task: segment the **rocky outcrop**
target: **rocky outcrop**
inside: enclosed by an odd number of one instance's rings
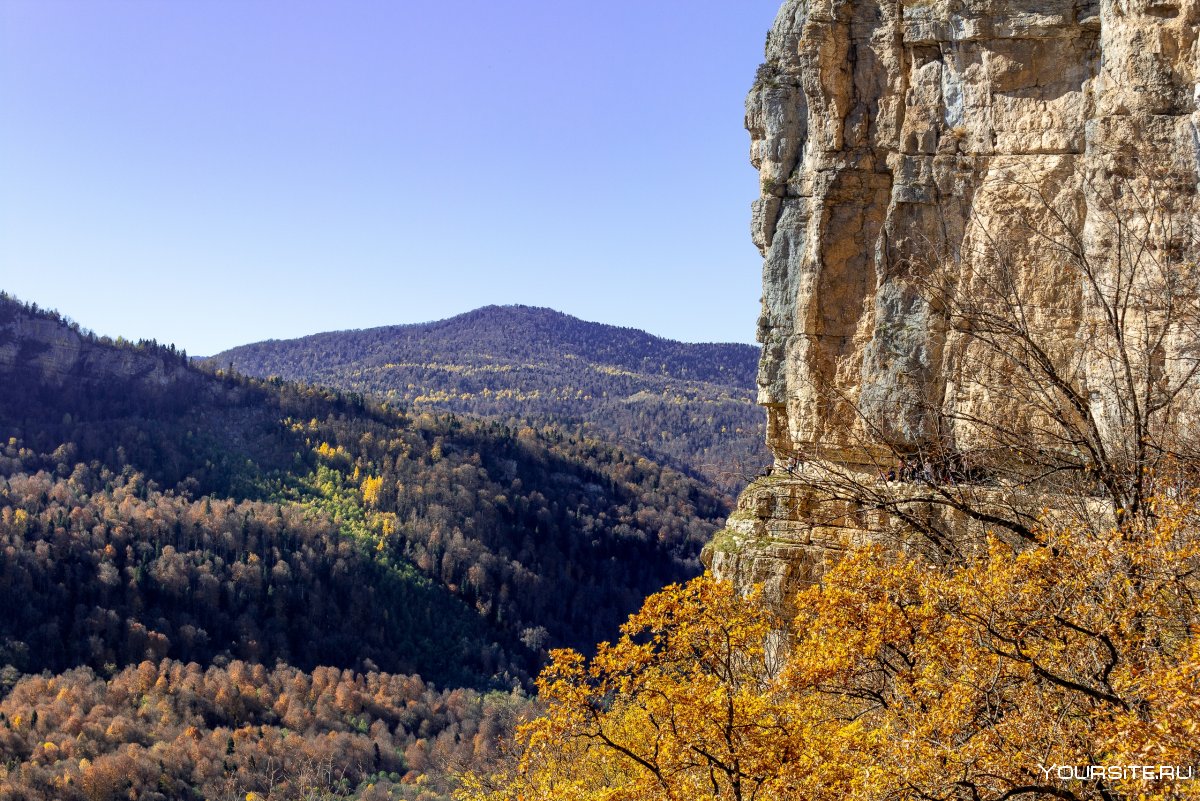
[[[61,320],[29,309],[9,299],[0,299],[0,380],[9,380],[16,376],[30,378],[47,387],[61,387],[69,382],[80,383],[97,382],[154,389],[179,389],[179,383],[200,391],[207,383],[197,372],[185,368],[183,357],[171,358],[159,348],[118,347],[103,343],[63,324]]]
[[[753,165],[760,170],[762,195],[752,209],[752,235],[764,258],[759,401],[769,409],[768,440],[780,467],[786,460],[823,460],[851,470],[872,471],[896,454],[935,446],[968,452],[979,434],[970,421],[1020,417],[1024,412],[1000,382],[975,381],[990,361],[930,298],[929,283],[949,277],[960,297],[995,279],[1000,262],[1028,307],[1029,320],[1052,342],[1048,358],[1066,362],[1094,332],[1096,315],[1076,274],[1062,268],[1062,251],[1037,232],[1066,231],[1082,253],[1101,262],[1120,248],[1119,209],[1154,207],[1131,225],[1171,264],[1195,266],[1200,174],[1200,0],[786,0],[776,19],[746,109]],[[758,482],[747,491],[725,547],[710,549],[717,571],[748,578],[801,562],[794,585],[824,559],[830,538],[809,536],[824,527],[804,522],[794,499],[804,482],[778,470],[774,487]],[[1103,403],[1106,363],[1072,365],[1086,389]],[[1186,369],[1188,342],[1174,342],[1163,359],[1166,372]],[[835,537],[837,548],[855,538],[850,525]],[[794,547],[816,549],[797,562]]]

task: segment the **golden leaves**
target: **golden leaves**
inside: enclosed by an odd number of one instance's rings
[[[993,538],[984,553],[956,565],[940,565],[875,547],[850,554],[795,601],[798,614],[785,648],[779,622],[753,598],[743,598],[708,576],[656,593],[624,627],[618,642],[602,644],[591,661],[573,651],[556,651],[538,686],[548,711],[520,730],[520,761],[502,776],[474,780],[460,797],[472,801],[511,799],[808,799],[905,799],[968,796],[994,800],[1039,785],[1080,799],[1101,797],[1097,779],[1078,778],[1092,765],[1113,766],[1106,790],[1162,799],[1180,797],[1171,780],[1115,770],[1122,765],[1194,766],[1200,761],[1200,540],[1192,505],[1157,500],[1160,515],[1154,523],[1099,532],[1080,527],[1046,530],[1045,546],[1017,547]],[[1049,766],[1079,766],[1064,779]]]
[[[379,476],[370,476],[363,479],[360,487],[364,502],[368,505],[374,508],[378,507],[383,483],[383,478]]]

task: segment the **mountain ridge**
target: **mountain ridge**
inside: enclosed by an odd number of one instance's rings
[[[741,343],[704,342],[695,343],[659,336],[638,328],[585,320],[549,307],[541,307],[522,304],[490,304],[446,318],[422,322],[324,331],[288,338],[272,338],[236,346],[202,359],[221,366],[220,361],[256,349],[290,343],[317,343],[332,339],[369,337],[376,338],[384,334],[403,336],[407,342],[413,343],[412,334],[428,334],[450,331],[461,335],[466,326],[482,323],[497,327],[517,324],[534,325],[539,333],[559,334],[558,341],[574,345],[592,344],[604,335],[624,340],[626,344],[637,342],[666,350],[685,349],[724,354],[729,358],[739,360],[739,370],[732,380],[739,386],[752,387],[757,370],[758,346]],[[567,328],[550,326],[550,322],[564,324]],[[617,359],[613,364],[621,364],[623,360]],[[570,336],[560,336],[564,331]],[[590,337],[581,336],[585,331]]]
[[[656,334],[641,328],[585,319],[552,307],[518,303],[487,304],[447,317],[407,323],[396,323],[358,328],[333,329],[292,337],[273,337],[228,348],[221,352],[235,349],[239,347],[309,338],[326,334],[352,333],[385,329],[408,329],[436,327],[463,319],[512,312],[536,314],[549,318],[564,318],[588,325],[624,332],[634,332],[664,343],[687,345],[715,345],[750,348],[757,351],[759,346],[748,343],[712,341],[697,342]],[[202,359],[211,357],[196,357]]]
[[[734,343],[681,343],[635,329],[585,321],[552,309],[516,305],[483,307],[447,319],[423,323],[317,333],[298,338],[250,343],[209,357],[206,363],[261,378],[277,377],[373,395],[401,408],[438,410],[497,419],[513,424],[548,423],[579,433],[601,437],[705,479],[731,497],[767,458],[763,444],[765,415],[755,402],[758,348]]]

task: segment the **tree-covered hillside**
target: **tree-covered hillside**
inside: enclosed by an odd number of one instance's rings
[[[45,313],[36,314],[5,300],[0,347],[16,353],[0,386],[0,425],[6,441],[0,461],[9,516],[7,532],[19,534],[18,553],[31,550],[28,587],[49,592],[61,583],[71,588],[70,602],[90,601],[101,562],[113,561],[124,593],[127,570],[153,586],[166,548],[185,554],[184,574],[212,560],[215,578],[256,557],[265,593],[273,582],[292,589],[308,574],[298,562],[331,560],[352,579],[339,592],[382,586],[370,569],[420,575],[430,597],[446,594],[497,637],[585,647],[609,635],[649,591],[696,570],[699,549],[725,511],[719,499],[692,479],[600,442],[549,429],[519,428],[426,412],[405,414],[363,398],[276,380],[264,382],[225,373],[210,375],[154,344],[108,345],[72,332]],[[225,595],[245,603],[255,590],[242,588]],[[65,663],[48,657],[30,667],[62,667]],[[83,585],[65,579],[73,570],[89,578]],[[170,592],[159,586],[153,600],[167,604]],[[255,607],[248,618],[259,623],[270,618]],[[415,668],[411,655],[388,666]],[[55,606],[40,604],[34,616],[50,615]],[[262,659],[288,655],[266,647]]]
[[[238,347],[212,357],[209,363],[263,378],[275,376],[379,396],[410,409],[441,410],[487,416],[515,424],[530,421],[608,439],[701,475],[729,494],[738,491],[749,474],[766,462],[763,410],[754,404],[758,348],[735,344],[687,344],[661,339],[637,330],[586,322],[546,308],[489,306],[446,320],[431,323],[323,333],[293,340],[264,342]]]
[[[355,693],[388,675],[415,674],[439,687],[513,688],[527,681],[549,647],[587,647],[610,637],[647,594],[699,571],[697,555],[726,511],[722,498],[693,478],[601,441],[547,426],[514,426],[428,411],[405,411],[352,394],[198,368],[171,347],[98,339],[50,313],[0,297],[0,604],[0,678],[5,689],[25,673],[73,671],[44,686],[23,680],[22,711],[5,710],[0,726],[10,761],[0,771],[0,797],[83,798],[119,765],[154,772],[137,748],[165,736],[186,752],[180,733],[192,725],[203,744],[224,726],[232,749],[194,774],[173,766],[168,775],[206,797],[242,797],[265,781],[253,753],[268,753],[291,770],[310,769],[331,753],[372,755],[358,765],[340,764],[346,796],[379,772],[415,781],[429,771],[412,764],[431,748],[423,733],[443,730],[380,705],[324,711],[315,695],[296,696],[293,717],[305,724],[289,739],[288,704],[271,693],[279,682],[315,682],[318,671],[335,667]],[[195,671],[235,664],[288,667],[279,679],[253,674],[251,707],[214,694],[212,711],[166,698]],[[61,691],[103,700],[106,733],[90,734],[54,710]],[[126,713],[131,670],[151,670],[171,714]],[[45,747],[44,734],[79,730],[85,745]],[[139,784],[139,798],[182,797],[179,785],[150,792]],[[352,738],[331,751],[318,740],[339,731]],[[489,752],[485,741],[461,753]]]

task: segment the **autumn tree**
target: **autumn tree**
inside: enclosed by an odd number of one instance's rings
[[[792,733],[783,702],[779,654],[772,633],[780,624],[764,607],[737,596],[730,586],[702,577],[683,585],[673,585],[648,599],[640,612],[630,618],[616,644],[602,643],[590,662],[571,649],[552,651],[552,662],[538,679],[539,696],[549,711],[520,729],[520,761],[508,771],[489,776],[468,776],[462,797],[475,800],[523,797],[530,799],[683,799],[713,796],[741,801],[759,797],[788,755]]]
[[[811,801],[1066,799],[1096,801],[1135,797],[1152,801],[1196,797],[1185,776],[1200,758],[1200,520],[1193,495],[1183,500],[1153,499],[1154,513],[1137,523],[1103,530],[1047,525],[1037,531],[1045,547],[1018,547],[992,537],[985,552],[966,563],[950,564],[879,547],[865,548],[835,565],[821,583],[798,596],[793,643],[784,653],[773,647],[774,620],[757,602],[706,576],[650,598],[616,645],[604,645],[590,662],[573,652],[559,651],[538,684],[548,712],[519,731],[519,761],[507,771],[469,778],[463,801],[578,799],[805,799]]]
[[[1086,527],[1047,526],[1039,532],[1046,547],[1018,548],[992,537],[986,555],[955,568],[874,548],[860,552],[834,568],[824,583],[799,597],[795,655],[787,677],[797,705],[824,705],[836,716],[861,726],[839,742],[839,750],[864,768],[851,786],[810,788],[812,798],[1062,798],[1067,799],[1186,798],[1190,784],[1160,779],[1144,782],[1128,765],[1151,765],[1186,769],[1200,758],[1195,732],[1200,718],[1200,603],[1197,597],[1200,544],[1194,503],[1154,499],[1154,521],[1096,532]],[[1104,766],[1107,774],[1099,776],[1087,766]]]

